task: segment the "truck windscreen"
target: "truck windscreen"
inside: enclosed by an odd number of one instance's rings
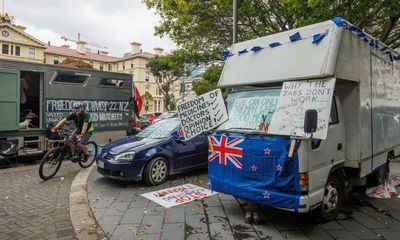
[[[235,92],[228,95],[227,100],[227,111],[228,109],[229,120],[220,126],[217,130],[252,131],[261,131],[266,132],[271,121],[281,90],[280,88],[273,88],[269,89],[255,90]]]

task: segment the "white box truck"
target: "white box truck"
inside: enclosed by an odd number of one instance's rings
[[[328,21],[268,36],[234,44],[228,54],[218,86],[231,90],[226,100],[229,120],[210,134],[211,140],[209,156],[209,181],[212,189],[269,206],[303,213],[316,209],[326,221],[336,218],[343,198],[352,187],[362,185],[368,180],[376,184],[383,181],[389,170],[389,161],[400,153],[400,68],[399,53],[389,48],[361,30],[339,17]],[[305,124],[307,109],[317,113],[317,118]],[[307,132],[303,127],[312,127]],[[312,126],[312,121],[316,121],[316,126]]]

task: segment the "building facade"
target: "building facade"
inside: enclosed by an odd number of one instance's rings
[[[25,27],[13,24],[14,17],[5,14],[0,14],[0,58],[35,62],[49,64],[61,64],[66,60],[83,61],[99,71],[111,71],[132,74],[133,80],[141,95],[144,96],[144,104],[141,113],[150,112],[165,112],[163,96],[154,76],[146,66],[148,61],[156,55],[163,55],[163,49],[159,48],[154,48],[154,53],[143,52],[140,43],[132,42],[130,52],[121,57],[109,56],[107,52],[103,51],[94,52],[87,46],[86,42],[79,40],[75,41],[78,48],[74,49],[67,45],[57,46],[52,46],[49,41],[47,44],[37,39],[25,32]],[[173,95],[178,96],[179,92]]]

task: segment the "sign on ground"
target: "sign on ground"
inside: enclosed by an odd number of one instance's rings
[[[182,103],[177,106],[178,114],[181,122],[184,138],[187,140],[191,139],[202,133],[202,132],[210,130],[218,126],[227,120],[228,120],[228,116],[222,94],[220,89],[217,89],[201,95],[191,100]]]
[[[313,134],[313,138],[322,139],[326,138],[329,122],[335,79],[331,79],[327,80],[299,81],[284,82],[281,91],[269,128],[268,133],[273,134],[295,136],[307,136],[304,132],[304,119],[306,110],[311,109],[317,110],[318,116],[317,131]]]
[[[155,191],[147,193],[141,194],[141,196],[148,198],[148,199],[157,203],[167,208],[193,201],[197,199],[201,199],[216,194],[216,192],[211,192],[210,190],[191,184],[185,184],[183,185]]]

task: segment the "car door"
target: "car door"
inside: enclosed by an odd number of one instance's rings
[[[195,155],[190,159],[191,164],[192,166],[199,165],[206,165],[208,161],[208,144],[207,137],[205,133],[203,133],[190,140],[194,145],[196,149]]]

